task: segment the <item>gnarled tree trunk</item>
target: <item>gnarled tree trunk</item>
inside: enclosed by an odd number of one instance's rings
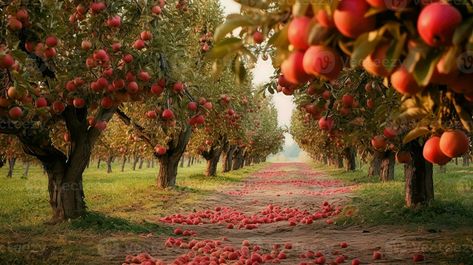
[[[23,173],[22,178],[26,178],[24,179],[28,178],[29,174],[30,165],[30,161],[25,161],[24,164],[24,169]]]
[[[381,168],[381,161],[383,156],[383,152],[377,151],[375,150],[373,154],[373,158],[372,158],[368,172],[368,176],[371,177],[380,176]]]
[[[406,194],[405,198],[407,207],[414,207],[430,203],[434,198],[433,175],[433,165],[424,159],[423,154],[423,148],[418,141],[413,141],[407,145],[407,150],[411,153],[412,161],[405,165],[406,190]]]
[[[349,147],[350,148],[345,148],[345,150],[343,152],[345,163],[345,169],[347,172],[356,170],[356,160],[355,152],[353,148]]]
[[[383,153],[383,158],[382,156],[381,162],[380,179],[384,182],[390,181],[394,180],[395,160],[395,156],[394,152],[390,151],[387,151]]]
[[[8,163],[8,167],[7,176],[5,177],[10,178],[14,177],[13,176],[13,173],[17,158],[15,157],[11,157],[7,159]]]
[[[206,159],[207,163],[207,167],[205,173],[205,175],[209,177],[212,176],[216,176],[217,172],[217,168],[220,157],[222,153],[222,148],[217,146],[212,146],[209,151],[202,152],[202,156]]]
[[[135,171],[136,171],[136,168],[138,164],[140,158],[138,157],[140,156],[135,155],[134,158],[132,166],[132,170]]]
[[[228,172],[232,170],[232,163],[234,154],[237,147],[236,145],[231,145],[227,148],[229,149],[224,153],[223,157],[223,161],[222,169],[223,167],[223,172]]]
[[[180,159],[184,153],[191,136],[192,130],[188,125],[180,133],[177,139],[171,139],[168,143],[168,149],[165,155],[158,156],[159,165],[160,165],[158,174],[157,179],[157,184],[158,188],[162,189],[176,186],[177,169],[178,169]]]
[[[107,158],[107,162],[106,160],[107,166],[107,173],[110,173],[108,174],[112,173],[112,168],[113,156],[111,155],[110,154]]]
[[[235,152],[234,151],[233,159],[232,170],[237,170],[241,168],[241,164],[243,160],[244,154],[244,149],[242,148],[237,148]]]
[[[100,169],[101,163],[101,158],[98,158],[97,165],[97,169]]]
[[[127,158],[124,154],[122,157],[121,172],[124,172],[125,167],[127,160]]]

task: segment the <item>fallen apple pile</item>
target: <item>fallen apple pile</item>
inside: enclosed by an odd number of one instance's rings
[[[233,228],[250,230],[258,228],[259,225],[287,221],[291,227],[300,224],[312,224],[314,220],[324,219],[338,215],[341,211],[341,207],[332,205],[325,201],[315,212],[310,212],[306,210],[302,210],[293,208],[283,208],[278,206],[270,205],[266,206],[263,210],[256,214],[250,215],[229,207],[217,207],[213,210],[204,210],[185,215],[181,214],[176,214],[161,218],[160,221],[165,223],[176,224],[194,225],[211,224],[226,224],[228,229],[233,229]]]
[[[241,246],[235,247],[228,244],[224,244],[221,240],[195,240],[187,241],[181,238],[168,238],[165,243],[166,247],[171,248],[186,249],[190,251],[179,256],[172,261],[168,263],[161,259],[154,258],[147,253],[141,253],[135,256],[131,255],[126,256],[125,261],[123,265],[133,264],[150,265],[164,265],[169,264],[173,265],[188,264],[193,264],[197,265],[204,264],[214,265],[221,264],[248,265],[255,265],[269,263],[279,263],[287,259],[294,259],[307,260],[299,263],[299,265],[320,264],[342,264],[346,262],[350,259],[348,255],[344,255],[341,250],[349,247],[348,243],[344,242],[340,243],[336,250],[318,251],[308,250],[296,256],[292,243],[278,244],[273,244],[270,249],[265,249],[261,246],[257,244],[252,244],[247,240],[242,241]],[[378,250],[373,253],[373,260],[381,259],[381,254]],[[360,264],[360,259],[355,257],[351,260],[351,264]]]

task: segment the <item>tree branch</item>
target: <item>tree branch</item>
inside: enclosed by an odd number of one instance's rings
[[[116,113],[118,116],[123,122],[125,124],[132,127],[138,134],[141,138],[153,148],[157,145],[152,141],[152,140],[150,136],[145,133],[145,129],[140,125],[132,121],[130,117],[119,108],[117,108]]]

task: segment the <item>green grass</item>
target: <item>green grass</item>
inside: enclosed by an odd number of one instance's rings
[[[18,163],[13,178],[6,178],[6,168],[0,169],[0,236],[0,264],[116,264],[124,258],[110,263],[97,246],[107,245],[108,240],[112,240],[112,247],[115,241],[148,245],[153,242],[139,236],[144,235],[171,235],[171,228],[158,222],[159,217],[178,212],[190,211],[207,196],[226,186],[243,180],[250,174],[266,166],[262,164],[223,174],[210,178],[203,175],[206,165],[200,164],[189,167],[179,168],[176,189],[158,190],[155,185],[158,167],[132,171],[129,165],[123,173],[119,171],[120,165],[113,165],[113,174],[106,174],[105,164],[99,169],[94,166],[86,170],[84,177],[84,188],[89,214],[79,219],[52,226],[43,224],[50,219],[51,212],[48,201],[47,184],[47,177],[39,166],[32,166],[29,179],[21,179],[23,171],[22,165]]]
[[[473,223],[473,168],[458,166],[452,163],[447,166],[447,173],[440,173],[438,165],[434,169],[434,183],[435,199],[429,206],[413,209],[405,207],[404,199],[405,193],[404,168],[400,165],[396,165],[395,172],[395,180],[384,184],[376,178],[367,177],[367,165],[353,172],[345,172],[340,169],[329,168],[317,165],[316,168],[323,171],[332,176],[350,183],[355,183],[359,185],[359,189],[355,193],[349,208],[354,209],[356,214],[351,217],[344,217],[340,222],[347,225],[356,224],[379,225],[411,225],[417,229],[421,226],[427,229],[441,229],[445,227],[471,227]]]

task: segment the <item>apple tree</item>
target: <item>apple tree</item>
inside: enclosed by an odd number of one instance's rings
[[[344,67],[362,67],[369,73],[384,79],[385,86],[394,88],[400,95],[398,119],[403,120],[404,149],[412,156],[412,169],[407,182],[414,185],[407,191],[420,194],[416,199],[406,196],[408,206],[430,201],[432,192],[425,169],[426,162],[445,165],[451,158],[460,156],[468,151],[469,141],[465,131],[471,132],[473,126],[472,117],[471,90],[468,82],[473,78],[471,44],[470,40],[473,33],[472,6],[470,2],[438,1],[417,2],[405,1],[346,0],[328,2],[304,1],[271,1],[240,1],[243,6],[241,14],[232,14],[217,30],[215,36],[216,44],[214,50],[219,63],[226,63],[237,58],[250,59],[249,53],[262,53],[264,57],[271,55],[274,65],[293,86],[288,92],[307,88],[307,82],[315,80],[330,82],[337,78]],[[238,36],[231,35],[236,27],[241,29]]]

